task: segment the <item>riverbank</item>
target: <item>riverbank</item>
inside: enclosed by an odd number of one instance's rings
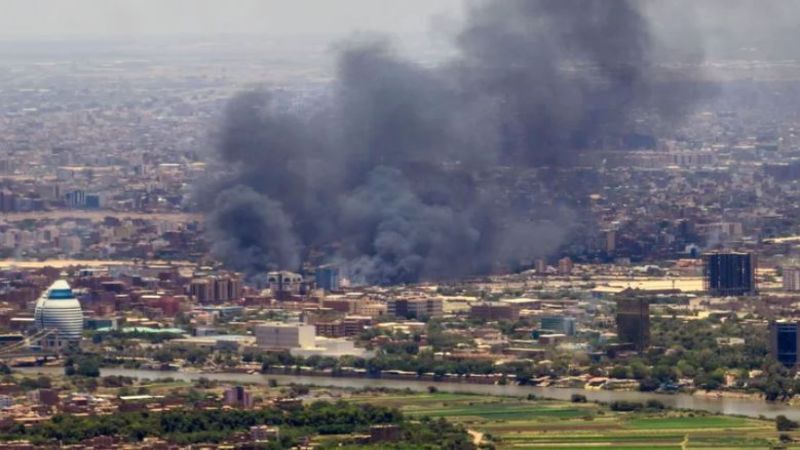
[[[430,385],[442,392],[475,394],[525,398],[532,394],[541,398],[569,401],[574,394],[584,395],[588,401],[610,403],[616,401],[638,402],[643,403],[649,400],[657,400],[669,408],[702,411],[727,415],[774,418],[779,415],[783,415],[793,420],[800,421],[800,408],[786,403],[768,402],[760,399],[727,397],[710,397],[679,393],[675,394],[667,394],[631,391],[600,391],[577,388],[560,388],[529,386],[462,383],[449,381],[434,382],[430,381],[362,378],[250,373],[163,371],[111,368],[103,368],[100,376],[114,375],[154,380],[168,378],[184,381],[195,381],[202,378],[224,382],[248,384],[268,384],[271,378],[282,384],[292,383],[343,388],[386,388],[419,392],[427,392]],[[63,369],[59,367],[32,367],[15,369],[21,373],[53,375],[63,375]]]
[[[511,385],[519,387],[532,387],[550,389],[575,389],[596,392],[616,392],[639,393],[639,389],[599,389],[595,387],[585,387],[584,385],[555,383],[547,385],[531,385],[519,386],[514,381],[513,374],[509,379],[504,374],[451,376],[446,374],[441,379],[430,373],[419,375],[415,373],[389,370],[382,372],[379,379],[390,381],[410,381],[428,383],[436,387],[441,383],[449,383],[457,385],[471,384],[476,385]],[[334,374],[331,370],[319,370],[303,367],[298,373],[294,367],[279,366],[270,368],[265,372],[256,367],[247,367],[239,369],[230,369],[224,372],[229,373],[235,373],[292,376],[303,376],[319,378],[348,378],[363,379],[370,378],[365,370],[356,371],[348,370]],[[651,392],[654,394],[667,396],[684,395],[694,396],[709,399],[744,399],[748,400],[766,402],[761,394],[744,392],[696,390],[695,389],[666,392]],[[188,372],[203,371],[194,369],[182,369]],[[786,405],[797,406],[795,403],[785,402]]]
[[[656,449],[667,450],[691,449],[722,450],[743,449],[796,448],[797,443],[778,445],[781,438],[774,421],[702,413],[661,409],[657,406],[622,413],[606,405],[537,399],[533,400],[485,395],[456,394],[439,392],[417,393],[371,391],[351,393],[344,401],[397,408],[406,416],[440,418],[463,425],[476,443],[478,436],[498,450],[546,449],[575,450],[597,449],[634,450]]]

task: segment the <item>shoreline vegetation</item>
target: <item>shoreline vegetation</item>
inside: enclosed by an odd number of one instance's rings
[[[637,392],[668,396],[682,394],[708,398],[732,398],[791,404],[800,404],[800,400],[788,399],[767,400],[762,393],[725,390],[708,390],[700,388],[682,389],[670,391],[644,391],[618,384],[611,388],[599,388],[594,386],[563,383],[557,380],[541,385],[530,382],[518,383],[513,374],[492,374],[488,375],[472,374],[458,375],[452,374],[439,375],[432,373],[419,374],[392,370],[384,371],[377,375],[369,374],[366,370],[353,368],[343,368],[336,370],[321,370],[308,367],[299,367],[293,366],[261,368],[246,366],[213,370],[188,367],[178,368],[167,366],[150,366],[134,368],[123,365],[102,365],[107,369],[140,370],[168,373],[179,372],[189,374],[253,374],[291,376],[306,376],[320,378],[345,378],[420,382],[502,386],[511,385],[523,387],[564,389],[565,391],[574,390],[581,390],[589,392]],[[31,366],[19,366],[14,369],[31,369]],[[63,367],[60,365],[46,365],[45,367]]]
[[[409,381],[439,383],[458,383],[482,385],[495,385],[502,386],[512,384],[522,387],[542,387],[569,390],[575,390],[617,392],[640,392],[668,396],[675,394],[683,394],[709,398],[732,398],[768,401],[763,394],[752,392],[742,392],[722,390],[705,390],[701,388],[671,391],[642,391],[630,388],[601,389],[585,386],[567,386],[554,383],[543,386],[529,383],[521,384],[513,380],[513,375],[505,376],[486,376],[467,374],[461,376],[449,375],[438,377],[434,374],[424,374],[420,376],[414,374],[396,373],[399,371],[389,371],[376,376],[371,376],[365,373],[344,371],[333,373],[329,371],[309,370],[302,368],[299,372],[293,368],[270,368],[266,370],[261,369],[258,373],[266,375],[297,375],[317,377],[348,378]],[[247,370],[240,371],[232,370],[224,370],[215,373],[252,373]],[[795,404],[790,400],[773,400],[780,403]]]
[[[572,387],[555,384],[544,386],[538,386],[534,384],[519,384],[507,377],[503,383],[490,377],[469,374],[458,377],[437,377],[432,374],[425,374],[421,376],[393,371],[382,373],[378,376],[370,375],[363,371],[337,370],[339,371],[318,370],[307,367],[280,367],[272,366],[258,370],[253,367],[229,368],[214,371],[189,368],[173,369],[140,368],[136,369],[119,366],[103,366],[102,370],[140,372],[155,374],[164,374],[163,378],[171,378],[172,374],[189,376],[196,380],[215,375],[276,376],[283,377],[302,376],[321,380],[320,384],[297,383],[323,387],[327,386],[323,380],[348,379],[415,383],[418,391],[431,390],[440,390],[459,393],[458,389],[452,390],[446,388],[460,385],[473,386],[486,386],[530,388],[534,390],[538,388],[555,389],[563,393],[563,396],[543,396],[534,392],[515,395],[510,393],[511,397],[524,398],[529,395],[544,399],[564,401],[575,395],[588,396],[599,393],[620,394],[624,397],[627,393],[660,398],[665,400],[680,395],[712,400],[729,399],[777,404],[789,406],[797,405],[794,401],[778,400],[772,401],[766,400],[762,394],[730,391],[708,391],[700,389],[670,392],[641,391],[633,389],[588,389],[584,387]],[[23,373],[36,372],[37,368],[14,368]],[[667,408],[714,412],[708,409],[694,408],[674,408],[667,406]],[[592,402],[607,404],[612,402],[600,400],[588,400]],[[45,366],[51,370],[59,370],[61,366]],[[257,383],[267,383],[274,380],[266,379]],[[402,391],[405,388],[388,388]],[[759,415],[747,415],[752,418]],[[639,403],[646,403],[646,399]]]
[[[0,441],[27,441],[47,449],[59,444],[91,443],[103,436],[115,436],[116,442],[145,442],[149,439],[159,439],[175,444],[242,442],[252,426],[280,427],[280,438],[269,443],[270,450],[286,449],[304,442],[321,448],[417,450],[443,448],[464,450],[561,449],[701,448],[716,449],[796,448],[798,424],[782,415],[773,419],[673,408],[659,401],[592,401],[579,394],[572,394],[569,399],[552,399],[532,394],[523,396],[442,391],[443,384],[429,384],[421,391],[395,387],[342,387],[317,385],[281,375],[256,381],[204,378],[189,380],[171,377],[169,372],[139,371],[152,377],[131,377],[108,374],[95,377],[60,374],[51,379],[52,386],[81,385],[93,380],[101,396],[138,390],[152,395],[185,395],[186,404],[176,409],[162,408],[175,401],[163,403],[161,409],[105,415],[73,416],[62,414],[35,426],[6,426],[0,434]],[[284,396],[286,403],[261,404],[251,409],[207,408],[209,394],[220,392],[232,383],[240,384],[250,392]],[[377,442],[369,439],[370,429],[391,426],[397,428],[396,442]],[[24,384],[31,371],[22,371],[23,377],[19,382]]]

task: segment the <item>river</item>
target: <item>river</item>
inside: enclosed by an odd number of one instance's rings
[[[750,398],[706,397],[687,394],[664,394],[633,391],[615,391],[507,385],[489,385],[449,382],[432,382],[428,381],[306,376],[261,374],[186,372],[182,371],[170,372],[164,371],[105,368],[100,371],[102,376],[115,375],[148,379],[171,378],[186,381],[192,381],[201,378],[228,382],[265,384],[272,378],[282,384],[292,383],[345,388],[376,388],[409,389],[413,391],[427,391],[428,386],[436,386],[440,391],[505,396],[526,397],[530,394],[549,399],[568,400],[574,394],[584,394],[589,401],[611,402],[616,401],[644,402],[651,399],[658,400],[667,406],[673,408],[703,411],[722,414],[773,418],[778,415],[784,415],[793,420],[800,421],[800,408],[780,402],[770,402]],[[63,367],[35,367],[33,368],[15,368],[21,373],[30,374],[41,373],[47,375],[63,374]]]

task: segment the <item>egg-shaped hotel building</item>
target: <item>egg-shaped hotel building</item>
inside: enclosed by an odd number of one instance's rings
[[[57,332],[46,339],[42,344],[51,348],[59,348],[80,341],[83,328],[83,314],[80,303],[73,293],[69,284],[63,280],[58,280],[47,289],[37,301],[34,314],[36,329],[41,330],[53,330]]]

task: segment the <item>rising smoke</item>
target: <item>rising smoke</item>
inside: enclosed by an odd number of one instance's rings
[[[650,56],[652,44],[646,21],[633,0],[492,0],[468,3],[465,27],[454,38],[458,56],[432,69],[400,57],[389,42],[379,37],[361,38],[345,44],[338,57],[337,77],[332,94],[315,104],[292,110],[266,91],[244,92],[229,103],[219,145],[219,158],[232,169],[210,189],[207,225],[214,255],[230,267],[253,274],[276,268],[295,270],[310,250],[321,251],[331,260],[342,262],[351,278],[368,283],[388,284],[480,274],[555,252],[569,231],[570,212],[556,206],[532,212],[501,201],[507,180],[498,179],[492,169],[501,166],[523,168],[573,164],[576,154],[629,129],[632,118],[647,111],[669,119],[683,112],[673,92],[666,92]]]

